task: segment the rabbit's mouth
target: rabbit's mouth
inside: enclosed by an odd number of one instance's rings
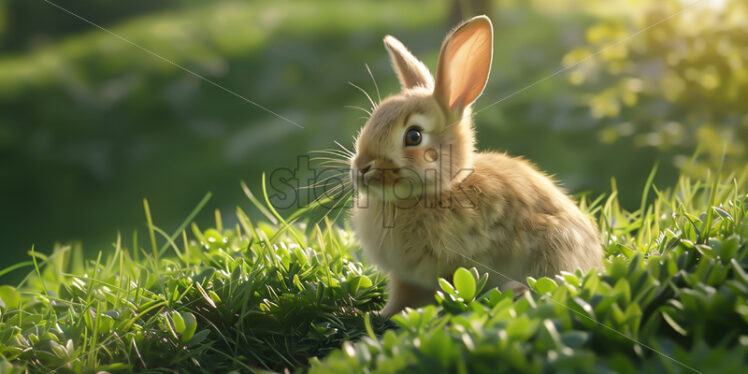
[[[400,168],[374,168],[372,171],[362,176],[363,185],[379,187],[387,186],[391,186],[397,183],[400,178],[401,180],[400,172]]]

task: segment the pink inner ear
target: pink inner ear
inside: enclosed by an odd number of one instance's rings
[[[492,42],[492,29],[490,23],[485,20],[479,20],[470,23],[457,30],[447,41],[442,51],[437,80],[438,92],[434,92],[450,110],[466,107],[478,98],[486,84],[490,70],[493,49]]]
[[[454,110],[458,105],[459,103],[459,106],[464,107],[464,95],[460,95],[459,97],[453,98],[450,99],[450,104],[449,108],[450,110]]]
[[[481,82],[481,80],[476,71],[469,71],[470,76],[459,81],[463,85],[461,90],[460,86],[453,88],[457,95],[450,98],[450,109],[454,109],[458,105],[464,107],[466,102],[471,103],[476,99],[481,92],[485,83],[485,80]],[[466,97],[474,96],[472,99],[466,100]],[[459,72],[455,73],[459,75]]]
[[[491,40],[490,29],[487,33],[480,29],[462,38],[457,38],[451,42],[456,44],[454,50],[450,55],[448,70],[450,85],[449,102],[452,109],[458,104],[467,105],[473,102],[481,93],[488,77],[491,60]]]

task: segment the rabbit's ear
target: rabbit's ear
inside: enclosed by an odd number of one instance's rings
[[[479,97],[484,89],[489,76],[493,52],[493,29],[490,19],[485,16],[477,16],[467,21],[455,29],[451,34],[447,36],[442,46],[437,66],[436,85],[434,92],[434,96],[444,108],[450,111],[456,111],[461,115],[463,110]]]
[[[393,68],[397,74],[399,80],[403,89],[411,88],[416,86],[420,86],[429,88],[433,87],[433,79],[427,67],[419,60],[411,54],[408,50],[401,42],[391,35],[387,35],[384,39],[384,44],[390,56],[392,62]]]

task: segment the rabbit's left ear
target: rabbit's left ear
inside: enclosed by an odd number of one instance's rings
[[[412,55],[404,45],[398,39],[388,34],[383,41],[391,59],[393,67],[397,75],[403,89],[412,88],[418,86],[429,88],[433,87],[433,79],[427,67],[422,62]]]
[[[477,99],[483,91],[489,76],[492,61],[493,49],[493,28],[490,19],[485,16],[477,16],[463,23],[446,38],[443,44],[438,61],[434,96],[444,109],[457,112],[460,116],[464,109]]]

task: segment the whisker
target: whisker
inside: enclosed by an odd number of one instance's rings
[[[321,157],[323,158],[314,158],[310,159],[313,163],[315,168],[323,168],[322,172],[326,173],[337,172],[342,174],[347,173],[351,170],[352,166],[348,160],[343,160],[339,159],[329,158]]]
[[[320,162],[319,166],[321,166],[325,168],[326,169],[341,169],[340,172],[344,174],[349,172],[351,168],[349,163],[338,160],[331,160],[327,161],[324,161]]]
[[[310,151],[310,153],[318,153],[332,155],[341,157],[341,159],[349,159],[352,155],[345,151],[337,149],[324,149],[326,150],[322,150]]]
[[[344,183],[343,185],[339,185],[331,189],[326,191],[319,196],[310,203],[311,204],[315,204],[322,200],[324,198],[330,198],[334,199],[341,194],[346,193],[344,188],[348,187]],[[328,210],[328,211],[324,216],[328,215],[330,210]],[[340,191],[336,190],[340,189]]]
[[[341,171],[341,173],[334,175],[329,176],[325,178],[315,182],[315,183],[307,186],[299,187],[299,189],[304,188],[316,188],[321,186],[321,183],[324,183],[334,178],[339,178],[342,183],[338,183],[344,185],[348,182],[350,182],[349,178],[347,176],[347,172],[343,173]],[[336,182],[332,182],[330,184],[334,183]]]
[[[314,157],[309,160],[311,161],[319,161],[332,162],[336,162],[341,163],[347,165],[349,164],[349,161],[345,159],[341,159],[328,157]]]
[[[364,89],[349,81],[348,84],[356,88],[362,92],[367,98],[371,104],[372,106],[372,110],[376,108],[376,104],[375,103],[371,97]]]
[[[334,148],[327,148],[329,149],[315,150],[308,151],[311,153],[318,153],[337,154],[343,154],[347,155],[347,153],[343,153],[342,150],[341,150]]]
[[[324,190],[323,193],[329,194],[335,192],[338,188],[344,189],[349,186],[350,183],[348,183],[345,181],[341,182],[343,183],[339,183],[331,182],[326,185],[335,185],[335,187],[328,190]]]
[[[330,196],[329,194],[325,193],[323,193],[310,202],[309,205],[314,205],[320,202],[322,199],[327,198],[333,198],[336,196],[334,195]]]
[[[380,91],[378,87],[378,85],[368,64],[365,64],[365,66],[374,84],[378,99],[378,103],[382,102],[381,101],[381,98]]]
[[[333,161],[321,161],[318,166],[324,168],[323,172],[329,173],[336,172],[341,175],[349,173],[351,170],[350,164],[341,162]]]
[[[346,201],[344,202],[346,203],[350,202],[353,195],[354,192],[355,194],[355,191],[350,191],[348,195],[344,198],[340,200],[342,201]],[[342,206],[341,208],[335,216],[332,221],[333,223],[336,222],[339,216],[345,209],[342,209]]]
[[[316,222],[315,221],[315,225],[318,225],[323,219],[327,218],[330,213],[338,207],[338,206],[341,202],[345,202],[349,199],[352,194],[352,191],[350,191],[346,193],[341,192],[342,195],[343,193],[344,198],[341,198],[336,201],[330,209],[328,209],[326,213]],[[337,216],[336,214],[336,218],[337,220]],[[341,211],[343,210],[342,208]]]
[[[318,184],[324,182],[325,181],[321,181],[312,185],[298,187],[298,189],[311,189],[324,188],[330,186],[342,186],[347,187],[349,183],[344,182],[340,183],[333,181],[323,184]],[[326,192],[329,191],[333,191],[333,189],[329,189],[331,190],[325,190]]]
[[[354,109],[360,110],[367,114],[370,118],[372,114],[369,110],[367,110],[359,106],[347,105],[346,104],[345,108]]]
[[[330,175],[317,181],[316,183],[323,183],[335,178],[339,179],[343,183],[350,180],[348,176],[348,172],[347,171],[345,172],[341,172],[336,174]]]
[[[344,150],[351,156],[355,156],[355,153],[352,151],[348,149],[337,141],[335,141],[333,142]]]

